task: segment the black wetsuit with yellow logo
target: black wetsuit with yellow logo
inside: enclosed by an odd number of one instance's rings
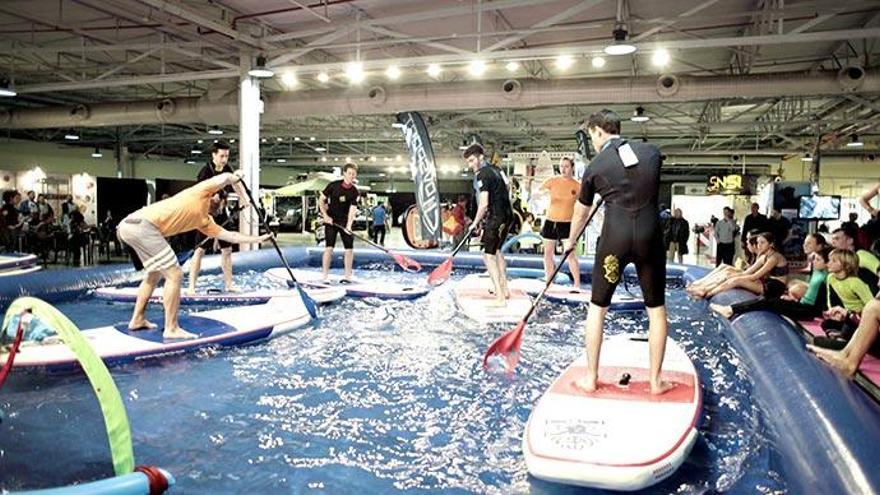
[[[646,307],[661,307],[665,302],[666,261],[658,208],[658,195],[662,160],[660,152],[656,146],[645,143],[630,143],[622,139],[616,138],[610,140],[599,154],[592,160],[583,177],[578,201],[587,206],[592,206],[595,194],[599,194],[605,201],[605,213],[604,222],[593,269],[591,302],[602,307],[609,306],[616,287],[627,264],[633,262],[636,267]],[[639,163],[628,166],[624,165],[619,149],[628,144]]]

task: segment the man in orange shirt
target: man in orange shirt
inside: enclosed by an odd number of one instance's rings
[[[163,294],[163,302],[165,310],[165,324],[162,336],[169,339],[194,338],[198,336],[180,328],[178,321],[182,271],[175,254],[165,238],[195,229],[208,236],[234,243],[260,243],[272,235],[250,236],[228,231],[217,225],[211,215],[211,210],[217,208],[220,201],[217,193],[229,185],[233,185],[243,202],[248,197],[241,186],[241,171],[235,173],[224,173],[190,187],[173,196],[137,210],[120,222],[117,228],[117,236],[125,245],[131,256],[136,269],[147,271],[138,290],[137,299],[129,326],[131,330],[152,329],[157,327],[145,319],[146,305],[156,286],[162,278],[166,279]]]
[[[561,174],[547,180],[542,184],[541,188],[549,191],[551,201],[541,231],[543,242],[545,278],[549,279],[555,269],[554,256],[557,243],[562,242],[569,237],[572,216],[580,188],[580,183],[573,176],[574,165],[572,159],[565,157],[560,160],[559,170]],[[580,271],[578,261],[573,251],[568,259],[572,279],[575,287],[580,287]]]

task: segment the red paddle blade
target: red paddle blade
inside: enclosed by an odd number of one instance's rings
[[[431,272],[428,278],[428,283],[433,286],[436,286],[441,284],[448,280],[452,270],[453,259],[450,257]]]
[[[404,255],[397,253],[391,253],[393,258],[402,269],[408,272],[413,273],[421,271],[422,267],[418,262]]]
[[[526,322],[521,320],[515,327],[498,338],[490,345],[485,354],[483,360],[484,369],[489,370],[496,366],[490,366],[490,361],[498,365],[497,360],[501,361],[501,365],[508,374],[512,374],[519,360],[522,341]]]

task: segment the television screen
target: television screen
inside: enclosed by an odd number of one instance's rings
[[[815,195],[811,196],[801,196],[798,211],[798,218],[802,219],[817,220],[838,220],[840,216],[841,197],[828,195]]]

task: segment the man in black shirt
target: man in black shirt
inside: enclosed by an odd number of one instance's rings
[[[758,203],[751,203],[751,213],[744,218],[743,222],[743,226],[741,234],[741,243],[743,251],[747,252],[746,240],[749,234],[754,231],[763,232],[767,230],[767,217],[759,212],[760,207]]]
[[[336,243],[337,233],[341,238],[345,251],[343,259],[344,263],[344,280],[352,280],[353,254],[353,236],[338,228],[334,224],[351,231],[357,210],[357,202],[359,194],[354,182],[357,176],[357,166],[353,163],[346,163],[343,168],[343,178],[328,184],[322,192],[318,206],[323,217],[325,233],[325,248],[322,259],[322,271],[323,279],[327,281],[332,257],[332,253]]]
[[[233,169],[228,164],[230,152],[230,146],[225,140],[219,140],[210,147],[211,158],[200,171],[197,177],[197,183],[205,181],[223,173],[233,173]],[[219,246],[221,255],[221,265],[224,282],[224,290],[231,293],[236,290],[233,285],[232,250],[234,244],[218,239],[214,243]],[[194,294],[196,283],[200,270],[201,260],[206,250],[201,243],[206,239],[205,235],[197,231],[196,236],[196,246],[190,264],[188,294]],[[229,216],[226,210],[226,199],[229,192],[234,191],[230,185],[216,193],[212,204],[220,205],[211,211],[215,224],[225,227],[229,220]]]
[[[484,252],[484,262],[493,284],[496,297],[495,306],[505,306],[509,293],[507,282],[506,262],[500,248],[506,239],[513,217],[513,213],[510,200],[507,179],[503,171],[485,161],[483,148],[477,144],[473,144],[464,151],[463,156],[475,174],[475,186],[478,191],[478,207],[473,221],[475,226],[484,219],[481,241]]]
[[[630,142],[620,138],[620,118],[611,110],[602,110],[591,115],[584,125],[598,154],[591,162],[582,179],[580,193],[575,209],[566,249],[573,247],[585,225],[596,193],[605,200],[605,218],[594,262],[592,280],[593,289],[586,324],[586,349],[588,370],[586,376],[574,384],[587,393],[596,391],[604,322],[613,293],[622,276],[625,265],[631,262],[635,263],[649,318],[649,337],[650,386],[652,394],[661,394],[672,387],[661,379],[661,371],[665,348],[668,326],[664,292],[666,271],[662,231],[658,208],[658,197],[662,159],[659,149],[650,143]]]

